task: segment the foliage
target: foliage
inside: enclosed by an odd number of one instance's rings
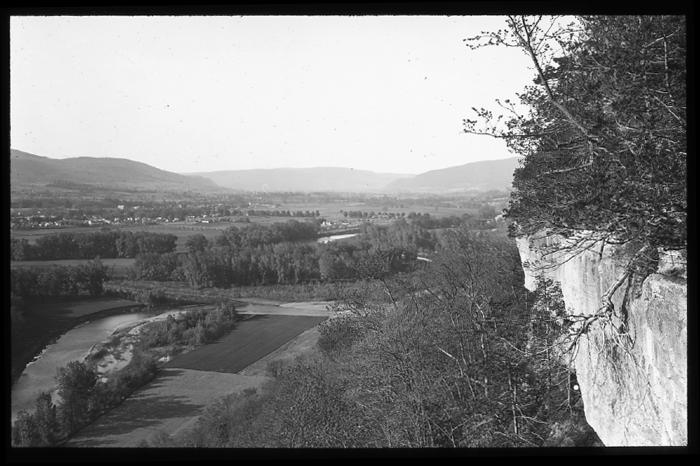
[[[319,331],[320,335],[317,344],[320,350],[330,357],[347,352],[355,342],[361,340],[364,335],[364,328],[358,316],[346,316],[344,317],[337,317],[326,321],[319,325]]]
[[[58,387],[58,393],[62,401],[59,413],[62,426],[65,431],[72,432],[86,424],[90,418],[90,407],[89,400],[94,392],[97,381],[97,372],[84,363],[77,361],[71,361],[64,367],[58,369],[56,378]]]
[[[140,254],[155,253],[161,254],[174,251],[177,239],[175,235],[158,233],[105,230],[101,231],[80,233],[62,232],[50,234],[39,237],[33,245],[26,240],[13,238],[11,242],[11,254],[12,260],[46,260],[79,259],[130,257],[135,257]]]
[[[153,322],[144,326],[141,331],[141,337],[138,345],[144,350],[151,348],[179,344],[195,346],[212,342],[231,331],[235,325],[237,316],[235,306],[229,302],[221,302],[212,309],[197,310],[185,312],[177,317],[169,316],[164,320]]]
[[[58,394],[60,398],[59,404],[55,406],[49,393],[41,393],[37,398],[34,412],[30,413],[26,411],[20,412],[12,427],[12,446],[29,447],[44,447],[58,445],[109,409],[116,406],[135,390],[154,378],[158,369],[154,358],[136,348],[128,365],[110,376],[104,381],[99,380],[96,371],[86,362],[72,361],[57,371]]]
[[[686,19],[681,16],[585,16],[568,25],[561,25],[551,18],[509,17],[507,30],[484,34],[468,40],[475,47],[494,44],[521,48],[532,60],[537,72],[536,82],[518,97],[528,112],[521,112],[513,102],[498,103],[509,112],[499,118],[486,109],[476,110],[477,120],[465,120],[467,132],[503,137],[511,149],[524,156],[523,166],[515,171],[514,186],[508,216],[517,223],[516,234],[529,233],[545,228],[566,235],[576,230],[588,230],[606,234],[612,242],[636,241],[654,246],[683,247],[686,241],[687,190],[686,185]]]
[[[37,396],[34,413],[31,414],[25,410],[20,412],[13,426],[12,435],[12,442],[14,446],[31,447],[45,447],[54,446],[57,442],[60,429],[56,407],[53,403],[49,393],[43,392]]]
[[[39,445],[44,446],[51,446],[55,445],[58,439],[58,434],[60,427],[57,412],[57,407],[55,406],[49,393],[42,392],[38,396],[36,400],[34,416],[34,421],[36,424],[39,441]]]
[[[16,420],[13,425],[12,438],[12,442],[14,446],[31,447],[38,446],[40,440],[37,427],[33,415],[24,410],[19,412]]]
[[[74,266],[54,266],[47,268],[17,267],[11,269],[11,292],[17,297],[45,296],[61,296],[82,294],[94,296],[102,294],[104,282],[107,276],[107,269],[98,258],[87,263]]]
[[[128,365],[122,369],[111,379],[106,387],[105,392],[111,394],[112,398],[119,397],[124,398],[138,388],[142,386],[151,380],[156,376],[158,369],[155,359],[138,348],[134,348],[131,359]]]
[[[401,219],[388,226],[364,225],[357,242],[350,242],[318,244],[308,241],[317,237],[317,224],[293,221],[265,226],[256,224],[243,228],[231,227],[210,243],[203,237],[190,237],[187,254],[140,254],[133,268],[132,278],[159,281],[180,280],[197,289],[213,287],[226,288],[233,286],[268,285],[293,285],[321,280],[331,281],[356,279],[362,277],[386,276],[408,271],[413,268],[417,251],[432,251],[438,246],[438,238],[425,227],[419,226],[419,222],[432,222],[428,216],[414,216],[411,223]]]
[[[374,291],[349,293],[343,307],[352,314],[336,317],[320,326],[319,354],[275,369],[274,378],[261,392],[232,395],[209,407],[192,433],[169,441],[190,446],[221,447],[502,447],[545,445],[552,424],[577,410],[577,393],[570,392],[570,375],[553,354],[542,350],[552,347],[552,317],[557,300],[553,290],[548,300],[523,290],[523,277],[515,247],[506,239],[457,231],[449,236],[445,250],[437,256],[429,268],[413,274],[413,280],[386,280],[382,285],[393,301],[377,305]],[[538,306],[527,305],[537,298]]]
[[[134,279],[141,280],[151,280],[166,281],[172,279],[179,265],[178,255],[175,253],[166,253],[162,254],[154,253],[147,253],[138,255],[133,266],[134,274]]]

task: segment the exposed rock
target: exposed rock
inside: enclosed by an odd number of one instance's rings
[[[583,400],[586,418],[606,446],[687,446],[687,294],[685,251],[659,251],[658,268],[643,280],[624,282],[612,296],[616,318],[611,321],[597,320],[580,340],[573,361]],[[559,281],[568,314],[575,316],[591,316],[600,310],[603,296],[625,273],[625,267],[635,251],[629,246],[603,245],[603,241],[582,241],[568,251],[560,248],[572,244],[574,240],[555,236],[538,235],[538,237],[520,237],[517,241],[524,267],[527,287],[534,291],[537,274]]]

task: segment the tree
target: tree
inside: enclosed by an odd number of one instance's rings
[[[107,270],[98,257],[84,265],[79,267],[83,272],[86,279],[81,285],[89,295],[96,296],[101,295],[103,291],[103,284],[107,277]]]
[[[57,376],[58,394],[62,401],[60,408],[60,414],[61,422],[66,432],[73,432],[83,424],[88,416],[88,408],[90,403],[90,399],[97,383],[97,373],[84,362],[76,361],[71,361],[64,367],[58,369]]]
[[[523,164],[514,174],[514,189],[506,215],[517,223],[516,235],[544,229],[567,236],[574,231],[593,231],[609,242],[637,242],[655,247],[684,247],[686,242],[686,159],[686,24],[683,16],[584,16],[569,24],[562,24],[555,18],[510,16],[507,21],[508,29],[467,39],[472,46],[499,45],[518,47],[531,58],[537,73],[534,85],[528,87],[519,97],[526,114],[513,102],[497,102],[509,113],[497,117],[489,110],[475,108],[477,119],[465,119],[465,131],[504,138],[510,148],[524,156]]]
[[[35,407],[34,420],[36,425],[39,442],[41,446],[54,446],[59,437],[60,433],[60,427],[57,416],[57,409],[53,402],[50,394],[46,392],[42,392],[37,398]]]
[[[11,238],[11,260],[18,261],[31,260],[34,255],[34,248],[29,243],[27,239],[21,238],[23,239]]]
[[[189,236],[184,244],[189,252],[201,252],[207,249],[208,245],[208,242],[206,238],[203,234],[194,234],[196,235]]]
[[[40,442],[40,438],[37,426],[33,416],[25,410],[19,412],[16,420],[13,425],[12,436],[13,445],[23,447],[27,447],[38,446]]]

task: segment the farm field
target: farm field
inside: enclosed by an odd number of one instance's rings
[[[316,316],[257,316],[241,321],[233,331],[217,343],[208,345],[175,358],[162,370],[155,380],[138,390],[119,406],[101,417],[74,436],[66,447],[137,447],[143,441],[159,433],[173,434],[191,428],[207,405],[228,394],[262,386],[269,378],[266,371],[268,363],[278,360],[287,360],[313,350],[318,334],[316,325],[326,318]],[[302,306],[306,303],[293,303]]]
[[[138,390],[119,406],[101,417],[78,433],[66,446],[71,447],[137,447],[140,443],[160,431],[171,435],[186,426],[197,417],[208,404],[227,394],[258,387],[269,379],[264,376],[248,376],[236,374],[171,368],[163,369],[153,382]]]
[[[309,328],[314,327],[327,318],[318,316],[258,315],[241,321],[231,333],[217,342],[203,346],[190,352],[178,356],[165,365],[169,368],[192,369],[196,370],[235,373],[240,371],[270,353]]]
[[[268,375],[268,365],[275,360],[284,363],[293,361],[296,357],[313,352],[316,348],[316,345],[320,335],[318,325],[305,331],[267,355],[240,371],[239,374],[251,376],[258,375],[263,376]]]

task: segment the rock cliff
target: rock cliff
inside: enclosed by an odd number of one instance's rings
[[[580,387],[587,422],[592,426],[606,446],[686,446],[687,442],[687,282],[685,251],[659,251],[655,269],[643,279],[625,281],[612,295],[611,300],[615,307],[615,320],[595,320],[581,337],[571,356]],[[595,239],[583,240],[543,234],[517,238],[526,279],[526,288],[535,290],[537,275],[543,275],[560,283],[568,314],[579,320],[599,312],[605,293],[625,275],[625,270],[633,252],[629,246],[614,246]]]

